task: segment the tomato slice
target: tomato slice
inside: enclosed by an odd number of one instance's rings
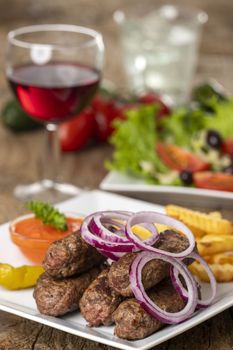
[[[193,179],[195,185],[200,188],[211,189],[215,190],[228,191],[233,192],[233,175],[228,173],[205,171],[207,172],[198,172],[194,174]]]
[[[226,153],[232,156],[233,156],[233,136],[231,137],[230,137],[225,140],[224,141],[222,147],[222,148],[225,154]]]
[[[181,147],[171,144],[158,143],[156,146],[156,149],[159,156],[164,163],[166,165],[171,169],[180,171],[185,170],[187,170],[193,172],[201,171],[210,169],[209,168],[209,164],[193,153],[183,149]]]

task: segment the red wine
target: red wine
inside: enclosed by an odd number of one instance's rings
[[[100,73],[96,70],[88,66],[72,64],[73,63],[53,63],[40,66],[36,65],[25,65],[19,66],[13,69],[13,73],[8,78],[11,86],[23,109],[32,117],[41,121],[48,122],[58,122],[76,114],[86,107],[97,90],[100,80]]]

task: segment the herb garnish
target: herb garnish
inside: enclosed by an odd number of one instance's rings
[[[39,201],[31,201],[26,203],[26,207],[34,213],[36,218],[37,218],[41,219],[44,224],[46,224],[50,225],[59,230],[63,231],[67,230],[67,225],[65,215],[61,213],[55,208],[51,205],[50,204]]]

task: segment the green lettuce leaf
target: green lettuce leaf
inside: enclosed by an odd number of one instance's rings
[[[132,173],[133,174],[144,178],[149,181],[158,182],[157,177],[157,173],[166,173],[168,170],[156,154],[155,147],[158,138],[158,134],[156,131],[156,106],[141,106],[140,108],[127,111],[125,120],[116,120],[114,123],[115,130],[109,142],[114,145],[115,149],[113,154],[113,158],[111,162],[107,162],[106,165],[109,170],[116,170],[120,172]]]
[[[197,132],[203,129],[205,125],[204,120],[205,116],[204,115],[204,111],[198,108],[179,108],[174,110],[172,114],[167,118],[165,118],[161,121],[162,125],[162,137],[164,142],[169,143],[175,144],[189,149],[190,143],[190,138]]]
[[[214,108],[215,112],[213,115],[207,116],[204,120],[204,128],[207,129],[214,129],[220,133],[223,138],[227,138],[233,136],[233,100],[230,99],[222,103],[217,103],[216,101]]]

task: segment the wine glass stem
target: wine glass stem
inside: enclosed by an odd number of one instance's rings
[[[45,153],[44,158],[44,179],[51,181],[51,185],[55,183],[59,180],[58,176],[60,163],[61,153],[58,134],[58,124],[49,123],[47,125],[46,123],[47,136]]]

